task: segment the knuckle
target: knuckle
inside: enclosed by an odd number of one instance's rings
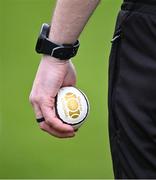
[[[57,126],[55,124],[57,123],[53,122],[53,119],[48,116],[45,115],[45,122],[49,125],[55,129],[58,129],[54,127]]]
[[[40,99],[38,96],[34,96],[30,95],[29,100],[29,101],[32,105],[35,104],[39,103]]]
[[[41,130],[45,131],[46,130],[45,125],[44,123],[40,123],[39,126]]]
[[[53,126],[52,122],[49,118],[45,117],[45,122],[50,125]]]

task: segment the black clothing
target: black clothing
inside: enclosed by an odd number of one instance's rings
[[[130,178],[144,178],[148,179],[152,178],[156,178],[156,0],[125,0],[123,4],[117,20],[117,23],[110,56],[109,75],[109,122],[110,142],[115,178],[127,179]]]

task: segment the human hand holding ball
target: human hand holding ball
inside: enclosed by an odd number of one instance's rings
[[[76,130],[83,124],[88,115],[89,111],[89,102],[87,97],[83,92],[76,88],[71,86],[67,86],[69,87],[61,87],[56,97],[55,98],[55,112],[58,118],[64,123],[70,125]],[[45,119],[41,118],[41,121],[39,118],[39,122],[45,121]]]
[[[37,72],[29,98],[34,110],[36,118],[39,124],[40,129],[56,137],[61,138],[67,138],[75,136],[75,130],[79,128],[84,121],[84,117],[86,117],[88,113],[89,105],[88,101],[85,102],[85,94],[81,95],[80,91],[74,87],[76,83],[76,74],[75,69],[71,61],[60,61],[52,57],[48,56],[43,56]],[[64,91],[69,85],[72,90],[71,92]],[[83,109],[82,107],[88,107]],[[61,96],[65,95],[64,98]],[[62,92],[67,92],[65,94]],[[63,89],[60,87],[64,87]],[[88,105],[86,106],[82,104]]]

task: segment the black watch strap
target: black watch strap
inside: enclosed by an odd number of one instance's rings
[[[52,42],[48,39],[50,27],[51,26],[45,23],[42,26],[39,38],[38,39],[36,46],[36,52],[39,53],[49,55],[56,58],[63,60],[67,60],[75,56],[77,53],[79,46],[80,45],[78,40],[73,44],[65,44],[59,45]]]
[[[58,45],[52,42],[49,39],[45,38],[47,39],[43,39],[42,50],[43,53],[51,56],[57,58],[64,60],[69,59],[75,56],[77,53],[79,46],[79,42],[77,39],[76,43],[72,44],[74,45],[68,44]]]

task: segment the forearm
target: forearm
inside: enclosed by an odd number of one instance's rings
[[[100,0],[57,0],[57,2],[56,6],[52,20],[50,33],[49,35],[49,39],[56,43],[61,44],[70,44],[75,42],[78,38],[88,20],[91,15],[97,6]]]

